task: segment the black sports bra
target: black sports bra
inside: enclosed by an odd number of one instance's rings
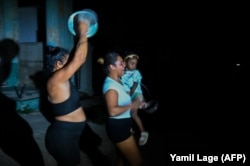
[[[58,116],[65,115],[72,112],[81,106],[79,93],[74,85],[70,82],[70,95],[68,99],[60,103],[56,103],[56,104],[49,102],[51,103],[51,107],[53,112],[55,116]]]

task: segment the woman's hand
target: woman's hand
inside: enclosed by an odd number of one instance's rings
[[[88,23],[84,21],[80,21],[78,25],[78,33],[79,37],[86,36],[86,35],[88,31]]]
[[[132,102],[131,109],[131,110],[135,110],[142,109],[147,107],[147,103],[143,101],[141,101],[138,99],[136,99],[136,100]]]
[[[145,102],[141,102],[140,107],[139,105],[139,109],[143,109],[147,108],[147,103]]]
[[[89,22],[85,19],[82,19],[81,14],[77,15],[74,19],[75,19],[74,22],[74,28],[77,36],[81,37],[82,36],[86,36],[86,35],[88,31],[89,26]]]

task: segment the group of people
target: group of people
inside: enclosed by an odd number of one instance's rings
[[[43,109],[48,109],[53,116],[50,120],[50,125],[47,130],[45,137],[45,144],[48,151],[57,161],[58,166],[80,166],[80,147],[79,143],[83,132],[85,128],[87,118],[83,107],[80,102],[80,97],[77,89],[71,81],[72,77],[85,62],[87,58],[88,46],[88,38],[86,34],[88,30],[88,24],[82,20],[78,20],[75,28],[77,41],[76,45],[72,51],[57,46],[53,47],[49,47],[46,59],[46,64],[45,68],[46,78],[45,89],[46,93],[46,102]],[[148,138],[148,133],[144,128],[137,111],[146,107],[147,105],[143,96],[140,84],[142,77],[140,73],[136,68],[139,56],[133,53],[129,53],[123,58],[121,54],[115,51],[110,51],[102,58],[103,70],[106,75],[103,85],[103,94],[109,117],[106,122],[106,130],[110,139],[114,144],[117,150],[117,161],[116,165],[123,165],[128,162],[131,166],[141,166],[143,162],[136,140],[133,134],[133,124],[135,121],[141,132],[141,136],[139,139],[139,145],[145,145]]]
[[[87,118],[80,103],[80,98],[76,88],[73,84],[70,79],[84,63],[86,59],[88,47],[88,37],[85,35],[88,29],[87,24],[83,21],[79,21],[77,32],[78,41],[73,54],[61,47],[50,47],[48,52],[46,68],[50,74],[47,80],[46,86],[49,104],[54,116],[54,119],[48,129],[46,135],[46,146],[51,155],[55,158],[59,166],[79,165],[80,161],[80,150],[79,143],[81,134],[85,127]],[[139,140],[139,145],[145,145],[148,138],[148,133],[144,128],[142,123],[137,113],[138,110],[146,107],[147,105],[143,96],[140,84],[142,77],[140,73],[136,68],[139,56],[131,52],[123,59],[121,55],[118,52],[112,51],[106,54],[104,58],[102,58],[103,70],[106,75],[103,86],[103,93],[106,104],[109,117],[106,123],[106,130],[110,139],[115,145],[118,151],[117,165],[122,165],[124,157],[130,165],[137,166],[142,165],[142,158],[134,136],[133,135],[133,124],[135,121],[141,132],[141,136]]]

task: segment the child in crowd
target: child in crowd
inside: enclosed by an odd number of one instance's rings
[[[124,58],[125,66],[125,70],[121,80],[122,80],[123,83],[126,89],[126,90],[131,97],[132,101],[138,99],[141,101],[145,101],[142,90],[141,85],[142,76],[140,72],[137,68],[137,64],[139,59],[139,56],[136,54],[132,52],[127,52],[127,55],[126,53]],[[132,118],[133,118],[141,133],[140,136],[139,141],[139,145],[141,146],[146,144],[148,139],[149,134],[145,129],[141,120],[138,114],[138,109],[134,110],[131,110]]]

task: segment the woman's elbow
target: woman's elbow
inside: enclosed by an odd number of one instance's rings
[[[86,62],[86,57],[85,57],[81,58],[82,65],[83,64]]]
[[[110,111],[109,110],[109,115],[112,116],[116,116],[117,114],[117,113]]]

